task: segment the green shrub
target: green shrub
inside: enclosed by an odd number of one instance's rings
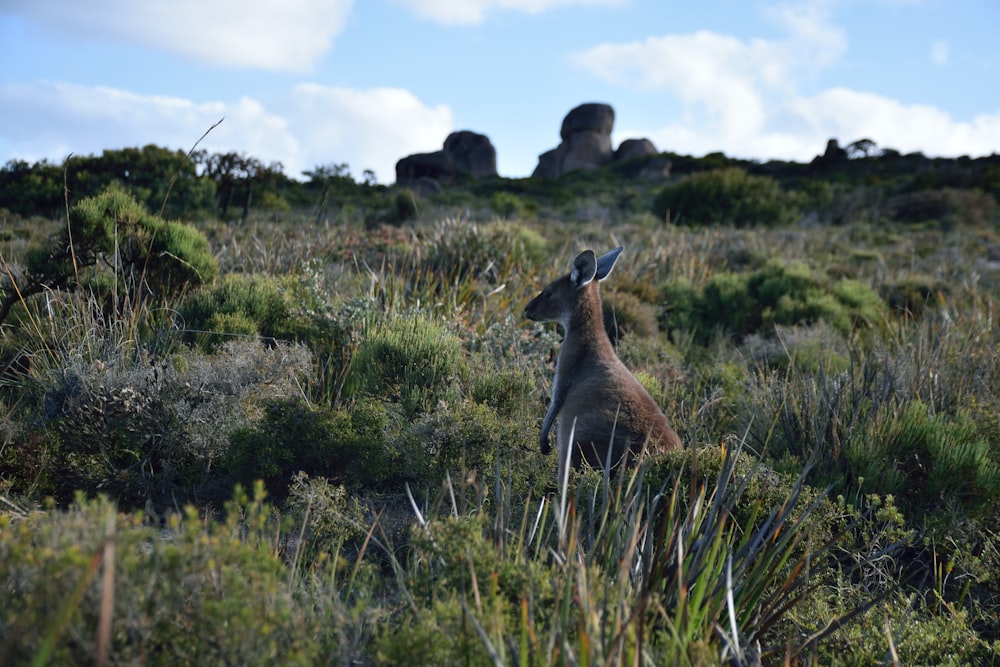
[[[953,416],[931,414],[921,401],[913,401],[900,411],[888,414],[881,420],[871,420],[869,428],[850,441],[846,452],[853,478],[860,481],[863,489],[894,494],[913,504],[933,507],[941,502],[956,501],[971,509],[987,506],[1000,497],[1000,460],[988,441],[981,437],[975,424],[963,412]]]
[[[846,336],[859,328],[876,328],[885,321],[885,306],[878,294],[858,280],[846,279],[832,282],[816,277],[804,263],[789,264],[773,261],[750,273],[719,272],[712,275],[700,292],[682,279],[671,282],[664,287],[665,300],[668,304],[663,316],[663,325],[669,329],[686,329],[692,331],[701,342],[707,342],[719,330],[738,339],[757,332],[770,333],[776,325],[788,326],[805,325],[824,321]]]
[[[384,405],[376,400],[362,400],[348,411],[332,411],[311,405],[300,399],[287,399],[274,402],[267,407],[258,423],[235,431],[230,437],[231,449],[224,464],[236,480],[244,483],[259,479],[264,481],[271,496],[284,498],[295,473],[302,472],[310,476],[323,476],[351,488],[379,488],[418,476],[422,463],[400,453],[392,441],[396,430]]]
[[[635,295],[627,292],[616,291],[605,295],[602,301],[604,327],[613,344],[617,344],[623,336],[631,334],[642,337],[654,336],[658,331],[657,315],[652,306],[642,301]]]
[[[105,656],[113,664],[188,665],[221,664],[317,664],[331,647],[323,640],[325,617],[297,602],[288,585],[288,574],[272,544],[273,520],[259,496],[252,501],[239,494],[229,506],[225,523],[208,520],[191,507],[168,518],[163,526],[143,523],[140,515],[124,516],[105,500],[86,501],[81,498],[66,512],[34,512],[22,519],[0,518],[0,584],[5,592],[5,603],[0,610],[0,652],[5,664],[97,664],[99,615],[103,604],[112,604],[112,624]],[[109,547],[114,558],[111,580],[100,577],[101,563],[110,568]]]
[[[939,280],[931,276],[923,274],[911,274],[891,283],[883,285],[881,291],[884,298],[893,312],[917,318],[921,317],[927,308],[948,293],[947,287]]]
[[[191,225],[164,220],[150,213],[119,185],[113,184],[98,196],[82,200],[69,211],[68,226],[43,246],[34,246],[25,252],[25,275],[14,278],[8,274],[3,281],[3,299],[0,303],[0,323],[6,318],[12,306],[24,298],[48,289],[71,289],[84,285],[97,288],[104,302],[110,303],[113,295],[123,296],[137,293],[140,284],[158,296],[176,295],[191,287],[213,280],[218,273],[218,267],[204,235]],[[112,285],[122,292],[98,288]]]
[[[195,291],[184,298],[178,307],[178,317],[184,330],[207,351],[213,351],[225,340],[227,335],[257,335],[270,338],[288,339],[293,337],[292,306],[289,302],[281,279],[269,275],[228,273],[218,282]]]
[[[733,167],[696,173],[663,188],[653,201],[653,213],[662,220],[669,218],[671,222],[688,226],[725,224],[739,227],[758,226],[774,226],[792,223],[798,217],[800,198],[783,190],[772,177],[752,175],[742,168]]]
[[[997,221],[997,203],[993,195],[976,189],[952,188],[941,188],[913,192],[895,196],[887,202],[888,214],[894,220],[909,224],[933,222],[945,226],[966,225],[988,227],[995,225]]]
[[[354,393],[381,398],[401,405],[408,417],[430,410],[440,400],[455,393],[460,376],[465,372],[464,356],[460,340],[446,331],[441,324],[421,315],[402,315],[380,324],[376,324],[359,345],[350,365],[348,385]]]
[[[526,211],[527,207],[523,199],[516,194],[505,191],[496,191],[489,197],[488,206],[493,213],[499,217],[511,220],[522,217]]]
[[[546,241],[539,233],[521,224],[499,221],[481,225],[467,221],[451,220],[440,224],[428,242],[426,265],[433,273],[447,278],[450,283],[457,284],[467,278],[485,279],[494,284],[505,281],[515,272],[523,272],[533,267],[542,266],[547,260]]]
[[[411,189],[403,188],[397,192],[394,198],[394,217],[393,222],[400,224],[415,219],[418,214],[417,196]]]
[[[470,401],[446,404],[415,421],[407,436],[407,452],[424,451],[424,456],[414,459],[427,461],[430,467],[424,472],[428,484],[435,485],[449,473],[458,480],[464,473],[476,473],[482,479],[494,473],[494,466],[498,456],[507,462],[519,460],[524,457],[517,450],[531,448],[536,438],[534,426],[523,420],[504,419],[487,405]],[[538,472],[519,470],[518,475],[529,473]]]
[[[300,532],[300,538],[306,542],[299,545],[299,557],[302,562],[311,562],[320,558],[321,553],[339,556],[349,548],[357,558],[367,535],[367,528],[364,510],[356,496],[352,496],[345,485],[331,483],[327,478],[319,476],[311,477],[301,470],[292,476],[286,505]]]
[[[525,411],[528,403],[528,398],[534,390],[534,382],[530,373],[520,368],[500,368],[493,372],[486,372],[474,375],[472,382],[471,396],[474,401],[488,405],[501,416],[507,418],[519,415]]]
[[[68,502],[75,490],[112,495],[123,506],[171,507],[178,500],[196,495],[219,498],[222,472],[219,464],[227,455],[229,433],[251,423],[258,404],[292,392],[311,366],[308,353],[298,345],[266,348],[253,340],[227,344],[216,356],[184,351],[166,359],[139,358],[65,359],[62,366],[39,372],[37,392],[24,394],[25,407],[36,410],[43,430],[37,439],[28,440],[38,466],[25,471],[32,477],[11,479],[21,490],[36,487],[46,490],[63,502]]]

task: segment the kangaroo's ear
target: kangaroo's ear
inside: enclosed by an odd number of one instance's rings
[[[624,249],[621,246],[596,259],[596,277],[599,281],[605,279],[611,272],[615,264]]]
[[[575,287],[580,288],[591,282],[597,274],[598,270],[598,261],[593,250],[585,250],[578,255],[574,260],[572,269],[569,275],[570,281]]]

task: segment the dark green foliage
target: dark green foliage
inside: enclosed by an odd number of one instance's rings
[[[426,265],[433,273],[444,277],[451,283],[458,284],[468,277],[487,280],[494,284],[504,281],[517,271],[543,265],[546,260],[546,241],[536,230],[518,223],[496,222],[481,225],[466,221],[457,220],[444,223],[439,226],[428,250]]]
[[[183,215],[188,217],[212,211],[216,188],[210,179],[197,176],[197,156],[190,156],[179,150],[173,151],[153,145],[140,148],[128,148],[104,151],[100,156],[71,156],[64,166],[50,164],[44,161],[30,165],[22,161],[9,161],[0,171],[0,206],[22,215],[43,215],[49,219],[65,216],[64,177],[73,201],[96,196],[115,183],[126,190],[149,211],[172,218]]]
[[[487,405],[470,401],[464,401],[456,405],[451,404],[424,416],[415,422],[409,434],[408,452],[421,448],[427,455],[421,458],[434,468],[427,471],[426,481],[433,483],[442,480],[447,472],[458,479],[460,475],[475,473],[485,474],[493,471],[494,463],[498,456],[504,460],[511,460],[517,450],[530,448],[534,441],[534,428],[525,428],[522,421],[505,419]]]
[[[473,385],[471,391],[471,396],[474,401],[488,405],[501,416],[508,418],[518,416],[522,414],[534,389],[534,383],[530,374],[525,370],[517,368],[502,368],[494,372],[478,374],[473,378]]]
[[[352,488],[378,488],[417,476],[422,464],[403,455],[394,442],[393,433],[398,430],[383,404],[374,400],[363,400],[347,411],[332,411],[311,405],[300,399],[288,399],[274,402],[264,407],[262,418],[253,426],[238,430],[230,436],[231,448],[224,466],[240,481],[263,479],[272,495],[284,498],[294,473],[303,472],[310,476],[323,476]]]
[[[433,408],[439,400],[454,394],[465,364],[461,342],[439,323],[420,315],[398,316],[386,323],[375,326],[359,345],[350,365],[348,385],[353,393],[381,398],[400,405],[409,418]]]
[[[997,202],[993,195],[976,190],[952,188],[922,190],[893,197],[887,203],[888,215],[891,219],[908,224],[931,222],[946,226],[964,225],[981,227],[995,225],[997,221]]]
[[[356,494],[343,485],[332,483],[327,477],[311,476],[301,471],[292,475],[286,506],[300,528],[300,533],[305,541],[299,548],[301,557],[307,561],[318,560],[325,554],[337,555],[349,547],[356,556],[366,537],[367,521],[363,507]]]
[[[922,315],[927,307],[932,305],[946,294],[948,290],[945,285],[931,276],[918,274],[913,274],[903,278],[896,282],[883,285],[882,289],[883,297],[893,312],[918,318]]]
[[[847,459],[851,466],[851,474],[864,489],[894,494],[906,499],[907,503],[932,506],[939,502],[957,501],[971,508],[982,507],[1000,499],[1000,457],[988,441],[982,438],[976,426],[966,415],[961,413],[953,417],[929,414],[927,407],[917,400],[897,412],[890,413],[881,420],[872,421],[871,426],[847,444]]]
[[[394,222],[398,224],[406,222],[416,218],[419,212],[416,193],[406,187],[397,192],[394,198]]]
[[[252,501],[240,491],[227,507],[225,521],[209,521],[190,505],[160,526],[144,523],[140,515],[124,515],[104,499],[88,501],[81,496],[66,513],[37,512],[18,520],[0,518],[0,584],[7,593],[0,614],[0,656],[5,664],[92,664],[98,661],[98,626],[103,603],[111,604],[113,624],[104,656],[110,664],[186,665],[225,664],[318,664],[333,649],[329,641],[314,639],[328,621],[320,607],[301,606],[289,589],[287,571],[270,540],[276,525],[259,493]],[[100,566],[109,567],[114,558],[113,578],[102,579]]]
[[[103,288],[115,283],[123,295],[135,292],[139,286],[160,297],[178,294],[189,288],[214,279],[218,273],[218,267],[203,234],[190,225],[166,221],[150,213],[120,186],[113,185],[98,196],[83,200],[70,210],[69,226],[44,246],[28,249],[25,258],[25,276],[15,279],[17,290],[8,278],[3,281],[4,296],[0,310],[0,323],[5,319],[11,307],[22,299],[46,289],[72,289],[81,285],[94,287],[102,292],[102,298],[107,301],[114,292]]]
[[[805,265],[770,262],[764,268],[748,273],[719,272],[714,274],[700,291],[683,280],[674,281],[664,286],[664,299],[667,304],[662,323],[668,328],[693,331],[700,340],[707,342],[718,331],[740,338],[756,332],[769,333],[775,325],[798,325],[824,321],[846,335],[857,329],[880,326],[885,317],[885,306],[878,294],[857,280],[845,279],[833,282],[819,278]]]
[[[258,335],[266,338],[287,339],[294,338],[294,323],[292,319],[292,305],[289,301],[282,279],[266,275],[229,273],[218,282],[191,293],[182,300],[178,308],[178,316],[183,329],[207,351],[213,350],[226,340],[226,334]]]
[[[528,207],[520,196],[514,193],[505,191],[496,191],[489,197],[488,204],[491,211],[498,216],[510,220],[521,218],[526,214]]]
[[[61,502],[68,502],[76,489],[102,490],[125,507],[162,507],[194,494],[209,496],[217,494],[226,470],[219,465],[228,453],[227,433],[249,424],[255,401],[268,401],[289,391],[303,377],[309,365],[308,355],[300,348],[282,347],[269,350],[254,342],[231,344],[212,357],[187,352],[162,361],[148,359],[69,360],[37,386],[38,395],[24,394],[25,406],[37,411],[41,431],[25,441],[25,454],[37,463],[6,479],[20,488],[42,487]],[[8,453],[17,456],[18,446]]]
[[[650,304],[645,303],[632,293],[617,291],[612,294],[605,295],[602,302],[605,329],[612,342],[616,344],[623,336],[630,335],[645,337],[655,335],[658,331],[658,326],[656,312]]]
[[[696,173],[664,188],[656,197],[653,204],[653,212],[659,219],[668,219],[673,223],[690,226],[718,224],[732,225],[738,227],[783,225],[793,221],[798,217],[801,198],[783,190],[777,181],[770,177],[753,175],[740,168],[727,168]]]

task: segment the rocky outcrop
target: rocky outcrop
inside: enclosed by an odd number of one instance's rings
[[[640,139],[630,139],[623,141],[615,151],[613,160],[618,161],[641,157],[646,157],[659,154],[656,147],[650,140],[644,138]]]
[[[496,150],[487,136],[469,131],[458,131],[449,135],[446,139],[442,150],[429,153],[414,154],[401,159],[396,164],[396,184],[406,185],[427,181],[448,182],[460,177],[470,177],[479,179],[497,176]]]
[[[537,166],[532,175],[534,177],[555,178],[575,169],[594,169],[610,163],[613,157],[610,135],[614,124],[614,110],[610,105],[597,103],[581,104],[569,112],[563,120],[560,132],[561,142],[558,147],[541,155]]]
[[[571,110],[563,120],[560,132],[561,142],[557,147],[542,154],[532,176],[543,178],[556,178],[575,170],[591,170],[605,166],[614,161],[658,154],[656,147],[647,139],[630,139],[623,142],[616,151],[612,150],[611,138],[615,117],[614,109],[610,105],[601,103],[585,103]]]

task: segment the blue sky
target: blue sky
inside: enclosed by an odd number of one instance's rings
[[[381,183],[393,182],[395,161],[411,153],[438,150],[450,131],[466,129],[487,134],[497,150],[500,175],[529,176],[541,154],[558,144],[560,121],[571,108],[585,102],[609,102],[617,111],[613,143],[645,136],[660,149],[699,156],[716,150],[741,158],[810,160],[834,137],[844,145],[861,138],[904,152],[921,151],[930,156],[986,155],[1000,151],[1000,3],[989,0],[473,0],[0,0],[0,158],[61,163],[66,154],[98,154],[104,149],[154,144],[187,151],[216,120],[225,119],[199,146],[212,152],[237,151],[268,162],[280,161],[291,178],[318,165],[347,163],[355,177],[372,168]]]

